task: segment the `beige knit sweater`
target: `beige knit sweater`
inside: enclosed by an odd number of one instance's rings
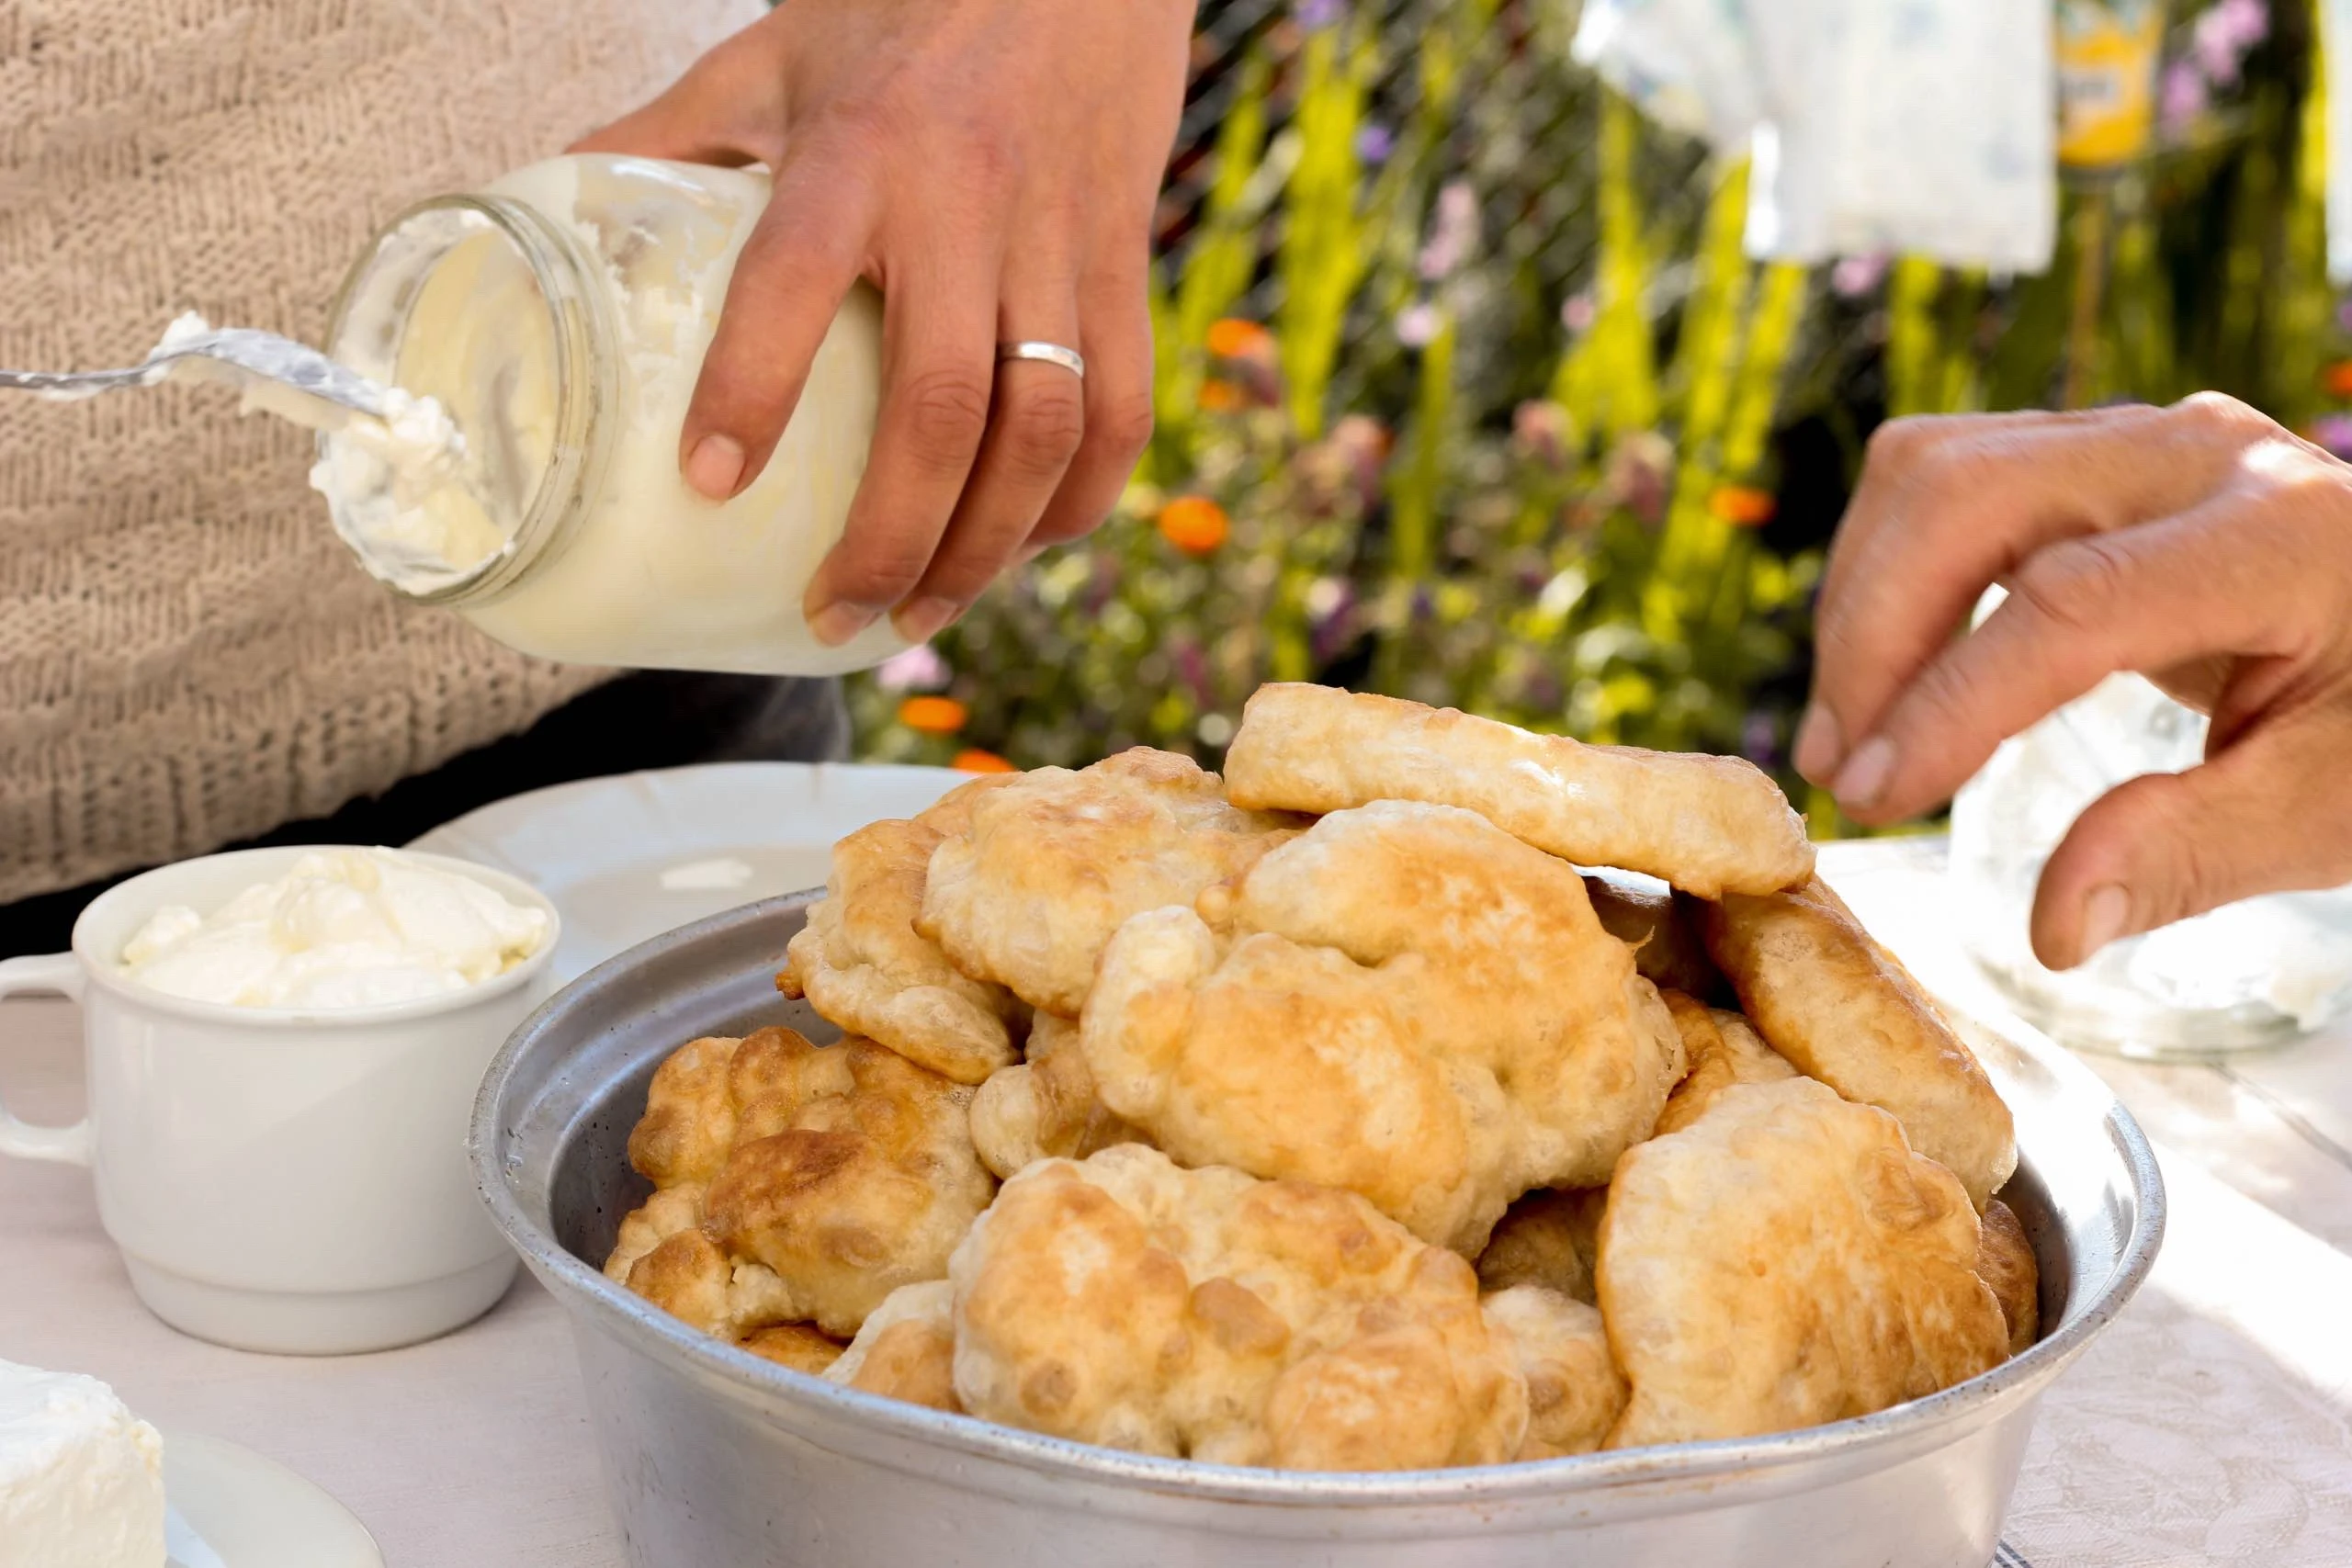
[[[492,643],[451,613],[400,605],[355,566],[305,484],[310,442],[277,421],[236,418],[229,394],[166,387],[68,405],[0,394],[0,901],[194,852],[334,808],[527,724],[605,674],[535,662]],[[758,0],[0,0],[0,367],[59,369],[133,364],[179,310],[317,340],[343,271],[380,221],[419,197],[466,188],[548,152],[666,85],[704,48],[759,13]]]

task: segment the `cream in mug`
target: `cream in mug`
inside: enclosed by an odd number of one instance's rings
[[[372,1007],[446,994],[489,980],[524,962],[547,940],[548,920],[542,910],[514,904],[486,885],[386,849],[332,849],[303,856],[284,877],[250,886],[208,915],[176,904],[160,908],[127,941],[119,959],[124,979],[171,995],[225,1005],[322,1010]]]

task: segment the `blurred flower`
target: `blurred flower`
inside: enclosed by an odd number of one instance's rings
[[[1622,439],[1611,454],[1605,474],[1605,485],[1620,504],[1646,525],[1657,525],[1664,517],[1674,458],[1673,446],[1662,435],[1652,431],[1635,433]]]
[[[1550,399],[1533,399],[1520,402],[1513,412],[1512,447],[1521,457],[1555,470],[1566,468],[1573,436],[1573,425],[1566,409]]]
[[[1224,714],[1212,712],[1202,716],[1195,728],[1195,733],[1202,744],[1212,749],[1220,749],[1229,744],[1235,730],[1235,726],[1231,718]]]
[[[1724,486],[1714,491],[1709,500],[1709,510],[1717,517],[1736,526],[1758,526],[1770,521],[1776,511],[1775,499],[1770,492],[1757,488],[1741,486]]]
[[[1331,26],[1344,19],[1346,13],[1345,0],[1297,0],[1293,15],[1298,26],[1310,30],[1316,30]]]
[[[1206,659],[1199,644],[1189,637],[1179,641],[1171,650],[1177,670],[1196,700],[1205,705],[1210,697],[1210,674]]]
[[[926,643],[910,648],[885,660],[876,671],[876,682],[886,691],[932,691],[946,684],[951,673],[944,660]]]
[[[1206,336],[1206,346],[1211,354],[1221,358],[1254,358],[1271,355],[1274,349],[1272,334],[1262,324],[1246,319],[1227,317],[1220,319],[1211,324]]]
[[[1881,252],[1842,258],[1831,268],[1830,280],[1833,292],[1842,299],[1854,299],[1868,295],[1879,288],[1890,268],[1891,259],[1887,253]]]
[[[958,771],[975,773],[1001,773],[1020,771],[1011,761],[992,752],[977,749],[967,749],[958,752],[950,764]]]
[[[1407,347],[1418,349],[1427,346],[1436,336],[1440,328],[1440,317],[1435,306],[1425,300],[1418,300],[1398,313],[1395,324],[1397,339]]]
[[[1741,745],[1742,754],[1759,766],[1769,768],[1774,765],[1778,759],[1779,726],[1771,715],[1758,710],[1747,715],[1743,726]]]
[[[1388,128],[1376,122],[1368,122],[1358,130],[1354,150],[1364,164],[1376,165],[1383,164],[1394,153],[1396,137]]]
[[[2329,394],[2338,397],[2352,397],[2352,360],[2342,360],[2327,366],[2323,372],[2323,385]]]
[[[1304,597],[1304,606],[1312,623],[1319,625],[1340,614],[1353,602],[1352,587],[1343,580],[1332,577],[1320,577],[1310,584]]]
[[[2159,91],[2159,119],[2166,135],[2177,139],[2210,107],[2210,94],[2204,75],[2191,62],[2176,60],[2164,72]]]
[[[2352,460],[2352,415],[2335,413],[2322,416],[2314,421],[2309,432],[2309,439],[2338,457]]]
[[[1198,406],[1204,411],[1213,412],[1231,412],[1246,407],[1250,400],[1243,389],[1235,382],[1219,378],[1210,378],[1204,381],[1198,396]]]
[[[1479,217],[1476,193],[1466,181],[1448,181],[1439,191],[1430,235],[1419,254],[1419,271],[1423,279],[1435,282],[1453,275],[1470,256],[1478,240]]]
[[[1325,438],[1300,451],[1296,462],[1309,487],[1329,504],[1347,500],[1360,513],[1369,513],[1379,501],[1381,475],[1391,446],[1388,432],[1376,420],[1360,413],[1342,416]]]
[[[2192,28],[2192,52],[2204,75],[2215,85],[2229,86],[2236,84],[2245,55],[2268,35],[2269,17],[2267,0],[2220,0],[2197,18]]]
[[[1224,509],[1214,501],[1203,496],[1181,496],[1167,502],[1160,511],[1156,524],[1162,536],[1179,549],[1198,558],[1213,554],[1224,542],[1229,531],[1229,520]]]
[[[951,735],[962,728],[968,716],[966,705],[953,698],[934,695],[918,695],[906,698],[899,706],[898,720],[907,728],[922,734]]]
[[[1571,333],[1580,333],[1589,329],[1597,319],[1597,304],[1589,290],[1568,296],[1563,302],[1560,312],[1561,324]]]

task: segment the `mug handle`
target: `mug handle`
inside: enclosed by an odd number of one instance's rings
[[[39,1126],[19,1121],[0,1104],[0,1154],[89,1166],[92,1158],[92,1139],[88,1117],[64,1128]],[[71,953],[0,959],[0,998],[20,992],[60,993],[78,1003],[83,994],[84,976],[78,960]]]

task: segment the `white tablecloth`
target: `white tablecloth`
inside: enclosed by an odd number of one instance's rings
[[[2156,1139],[2171,1196],[2171,1232],[2151,1280],[2133,1303],[2048,1396],[2016,1500],[2004,1558],[2044,1568],[2157,1568],[2211,1563],[2262,1568],[2344,1568],[2352,1562],[2352,1032],[2259,1058],[2160,1066],[2091,1057]],[[85,1171],[0,1159],[0,1358],[99,1374],[163,1427],[225,1436],[290,1465],[339,1496],[375,1533],[393,1568],[619,1568],[619,1546],[605,1511],[562,1313],[527,1276],[485,1320],[435,1343],[380,1355],[315,1360],[240,1354],[177,1336],[141,1309],[98,1224]],[[1829,876],[1927,984],[1997,1029],[2018,1029],[1941,931],[1941,843],[1915,840],[1835,847],[1823,861]],[[20,1114],[69,1121],[80,1107],[78,1020],[62,1001],[0,1003],[0,1092]]]

